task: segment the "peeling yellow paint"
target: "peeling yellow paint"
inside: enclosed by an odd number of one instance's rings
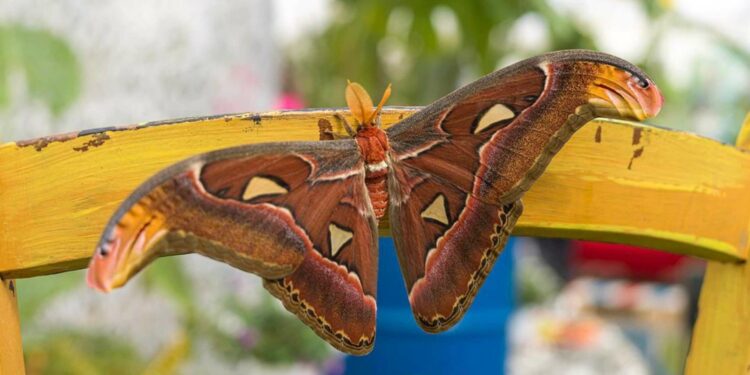
[[[692,340],[686,366],[685,373],[698,375],[711,373],[724,374],[747,374],[750,370],[750,262],[732,263],[708,262],[700,296],[698,317],[694,327]],[[736,147],[746,150],[750,149],[750,113],[747,114],[736,141]],[[745,221],[740,235],[740,249],[747,249],[747,245],[750,223]],[[748,210],[747,202],[736,202],[740,210]],[[725,211],[729,220],[734,220],[733,212]],[[745,185],[743,190],[746,195],[748,190]],[[721,157],[716,154],[711,157]],[[749,173],[746,168],[743,173]]]
[[[656,247],[666,244],[672,251],[681,251],[676,244],[686,244],[683,252],[718,260],[744,259],[748,224],[750,220],[750,186],[750,155],[733,147],[693,135],[616,120],[596,119],[579,130],[555,158],[545,173],[524,198],[525,212],[520,219],[517,233],[532,235],[560,235],[612,241],[612,228],[634,228],[621,241]],[[0,146],[0,208],[0,273],[8,277],[24,277],[81,268],[85,266],[107,221],[116,208],[139,184],[164,167],[195,154],[224,147],[272,141],[318,140],[318,121],[323,118],[340,127],[331,110],[257,113],[180,120],[102,133],[109,138],[85,152],[72,150],[95,139],[105,139],[102,135],[48,137],[25,147],[10,142]],[[648,144],[645,154],[630,171],[627,166],[633,152],[633,129],[641,129],[639,145]],[[412,113],[414,109],[392,108],[383,110],[383,125],[387,126]],[[600,126],[600,142],[595,141]],[[348,111],[336,110],[348,116]]]
[[[745,373],[750,365],[750,265],[746,263],[750,222],[750,152],[691,134],[650,127],[620,120],[596,119],[578,131],[551,164],[546,172],[524,197],[525,210],[513,234],[588,239],[639,245],[710,259],[700,303],[700,312],[685,373]],[[0,272],[5,278],[41,275],[84,267],[110,215],[137,186],[154,173],[172,163],[201,152],[238,145],[273,141],[318,140],[318,122],[322,117],[341,128],[331,109],[310,111],[254,113],[179,120],[156,126],[151,124],[81,136],[67,134],[19,143],[6,143],[0,146]],[[0,316],[5,339],[0,340],[0,373],[24,373],[15,296],[6,280],[0,290]],[[414,108],[383,109],[383,124],[387,126],[414,112]],[[737,147],[750,148],[750,114],[738,138]],[[635,150],[644,150],[629,170]],[[387,217],[382,220],[381,234],[387,234]],[[341,238],[336,239],[334,248],[341,248]]]
[[[15,280],[4,280],[0,279],[0,331],[2,335],[0,339],[0,374],[25,374],[22,342],[20,328],[20,323],[16,298],[16,291]]]

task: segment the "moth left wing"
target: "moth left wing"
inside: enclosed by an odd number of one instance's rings
[[[446,96],[387,130],[391,146],[389,184],[391,226],[413,313],[423,329],[433,332],[443,331],[457,323],[466,311],[495,261],[522,208],[520,198],[541,174],[554,156],[577,129],[597,115],[603,115],[640,120],[657,114],[662,104],[661,94],[651,80],[635,66],[610,55],[585,51],[561,51],[526,60],[491,74]]]
[[[372,348],[375,330],[377,267],[377,237],[376,224],[364,181],[364,165],[354,139],[324,142],[294,143],[273,143],[240,147],[203,154],[174,165],[156,175],[135,191],[113,216],[92,259],[88,274],[89,285],[104,291],[120,286],[157,256],[179,253],[197,252],[265,278],[266,287],[291,311],[337,348],[351,353],[365,353]]]
[[[392,204],[390,214],[391,229],[414,317],[422,328],[429,332],[441,332],[459,321],[470,305],[475,295],[490,271],[523,209],[521,200],[501,205],[492,205],[479,200],[468,192],[439,177],[402,164],[395,168],[392,177],[399,192],[391,191]]]
[[[252,202],[268,204],[288,210],[309,238],[314,247],[305,251],[303,260],[295,271],[281,278],[264,277],[264,286],[272,295],[281,300],[286,309],[293,313],[320,336],[341,351],[354,354],[365,354],[373,349],[376,326],[377,247],[377,225],[364,181],[364,165],[354,139],[313,143],[308,152],[292,148],[285,149],[282,158],[298,161],[305,177],[303,185],[295,188],[295,183],[289,184],[284,172],[294,170],[279,160],[226,160],[209,164],[202,177],[209,191],[223,192],[224,199],[243,199],[241,188],[246,181],[261,176],[273,179],[283,186],[289,186],[288,193],[277,195],[260,195]],[[261,164],[265,171],[247,172],[248,164]]]

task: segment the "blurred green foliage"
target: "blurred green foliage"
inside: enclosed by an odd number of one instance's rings
[[[34,99],[40,100],[48,106],[53,114],[59,114],[68,106],[74,102],[80,91],[82,75],[78,61],[72,49],[64,40],[45,30],[34,29],[19,25],[0,25],[0,109],[7,106],[11,100],[11,76],[18,71],[24,77],[29,96]]]
[[[146,367],[146,361],[139,356],[133,347],[121,340],[94,332],[69,330],[60,330],[46,333],[43,338],[33,338],[25,341],[25,351],[27,374],[82,375],[97,375],[101,374],[114,375],[127,375],[141,373]]]
[[[174,301],[179,310],[181,322],[188,344],[205,339],[210,341],[215,351],[229,361],[237,361],[252,358],[273,365],[287,365],[301,361],[320,364],[330,356],[332,351],[327,344],[295,317],[285,311],[277,301],[268,296],[256,304],[249,305],[239,302],[238,297],[230,294],[224,303],[223,311],[242,323],[230,332],[222,328],[220,318],[209,315],[212,310],[200,308],[196,303],[193,282],[187,275],[179,257],[168,257],[156,260],[132,282],[141,287],[168,297]],[[61,329],[61,331],[25,334],[24,346],[30,373],[54,375],[63,374],[129,374],[142,373],[149,363],[135,353],[126,341],[116,337],[105,337],[93,331],[81,331],[73,329]],[[17,280],[18,290],[19,313],[25,323],[33,322],[43,308],[57,296],[80,286],[85,278],[85,271],[81,270],[42,277]],[[109,372],[106,363],[125,372]],[[168,345],[163,351],[171,350]],[[93,345],[97,350],[90,350]]]
[[[80,286],[85,278],[85,270],[80,270],[41,277],[17,280],[19,314],[22,318],[24,332],[24,350],[28,374],[63,375],[72,374],[128,374],[139,373],[146,368],[147,363],[145,359],[140,357],[131,345],[117,337],[113,337],[91,330],[78,330],[71,328],[62,328],[53,331],[39,332],[29,328],[29,323],[34,321],[42,310],[56,297]]]
[[[405,105],[426,104],[457,87],[462,81],[493,71],[502,57],[510,52],[504,38],[516,19],[530,12],[538,13],[550,21],[552,45],[556,48],[593,48],[592,39],[568,19],[558,14],[544,0],[478,1],[445,1],[438,3],[427,1],[364,1],[340,0],[335,3],[332,23],[318,36],[306,38],[289,50],[295,80],[312,106],[341,106],[346,79],[356,80],[374,92],[381,90],[391,81],[396,84],[391,103]]]
[[[159,259],[151,264],[142,274],[141,278],[144,286],[147,289],[156,290],[173,299],[181,309],[187,322],[189,322],[194,319],[197,312],[192,284],[181,263],[179,258],[175,257],[167,257]]]
[[[240,302],[237,296],[229,293],[221,310],[233,319],[241,323],[230,331],[222,328],[221,317],[212,316],[206,311],[216,311],[198,308],[193,290],[193,283],[185,272],[179,257],[169,257],[159,259],[153,263],[142,273],[141,280],[144,287],[171,297],[180,307],[184,327],[188,335],[192,336],[192,342],[204,337],[212,341],[215,350],[228,360],[237,361],[242,359],[253,358],[266,363],[278,365],[294,363],[298,361],[315,362],[323,362],[331,353],[327,344],[295,317],[284,311],[278,302],[269,296],[265,296],[259,303],[248,305]]]
[[[214,328],[211,332],[217,348],[228,360],[236,360],[246,357],[249,351],[256,358],[264,362],[272,364],[290,364],[299,361],[321,363],[333,353],[328,344],[322,340],[293,315],[286,313],[276,300],[269,296],[265,296],[261,302],[250,306],[239,303],[236,299],[229,299],[226,303],[227,311],[232,313],[241,320],[244,326],[239,332],[228,333]]]
[[[33,278],[16,280],[17,288],[23,292],[18,294],[18,299],[19,315],[26,321],[32,321],[44,307],[48,303],[56,296],[79,286],[85,278],[85,271],[81,270]]]

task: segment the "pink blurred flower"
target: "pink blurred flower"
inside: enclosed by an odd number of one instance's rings
[[[278,98],[274,106],[275,109],[289,110],[292,109],[301,109],[305,107],[304,101],[301,96],[295,93],[291,92],[282,93]]]

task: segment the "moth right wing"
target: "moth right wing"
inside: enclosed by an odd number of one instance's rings
[[[391,148],[390,159],[389,192],[391,199],[390,217],[394,239],[414,316],[423,329],[432,332],[445,330],[457,323],[469,307],[497,257],[521,210],[520,198],[540,176],[553,157],[578,128],[596,116],[603,115],[640,120],[655,115],[662,106],[661,94],[651,80],[635,66],[613,56],[589,51],[560,51],[525,60],[486,76],[442,98],[387,130]]]
[[[347,139],[323,142],[259,144],[221,150],[197,156],[167,168],[143,184],[121,205],[108,224],[89,268],[88,281],[90,286],[107,291],[121,285],[158,255],[196,252],[264,277],[266,288],[313,330],[341,351],[361,354],[370,351],[374,341],[375,330],[377,270],[377,229],[364,180],[364,165],[355,141]]]

